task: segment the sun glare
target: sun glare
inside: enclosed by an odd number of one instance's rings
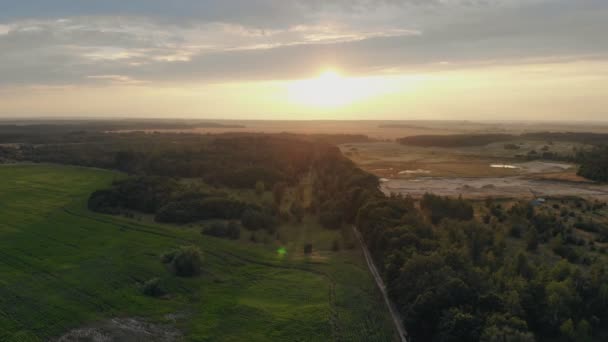
[[[317,77],[312,79],[291,82],[288,86],[290,101],[300,105],[325,108],[332,108],[345,106],[373,94],[373,89],[369,88],[365,81],[361,79],[343,77],[337,71],[331,70],[326,70]]]

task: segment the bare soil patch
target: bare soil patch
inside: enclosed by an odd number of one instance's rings
[[[92,324],[88,326],[79,328],[72,330],[59,338],[56,342],[164,342],[179,341],[182,335],[178,330],[170,326],[154,324],[150,323],[138,318],[114,318],[109,320]]]
[[[462,196],[466,198],[485,198],[489,197],[500,198],[529,198],[541,196],[577,196],[608,200],[608,185],[589,183],[581,183],[530,179],[522,177],[495,177],[473,178],[456,177],[452,178],[434,177],[420,177],[413,179],[391,179],[380,184],[382,191],[388,194],[394,193],[419,197],[427,193],[432,193],[447,196]]]

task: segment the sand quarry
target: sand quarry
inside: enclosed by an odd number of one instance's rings
[[[370,144],[350,144],[342,147],[342,151],[364,169],[381,178],[381,190],[387,194],[393,193],[419,197],[426,193],[478,199],[490,197],[501,198],[528,198],[548,196],[577,196],[604,200],[608,200],[608,185],[594,183],[577,176],[577,165],[567,163],[550,161],[520,161],[509,151],[504,150],[502,144],[495,144],[483,147],[469,148],[424,148],[404,146],[394,143],[374,143]],[[531,149],[543,146],[545,142],[525,142]],[[564,144],[564,146],[552,146],[553,149],[569,150],[574,146]]]
[[[528,179],[521,177],[460,178],[424,177],[410,179],[386,179],[381,185],[381,190],[387,194],[394,193],[419,197],[426,193],[431,193],[450,196],[462,196],[466,198],[483,198],[490,197],[501,198],[557,196],[574,196],[594,198],[608,201],[608,185],[599,185],[591,183],[560,181],[536,179]]]

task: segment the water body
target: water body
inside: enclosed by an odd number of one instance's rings
[[[491,164],[490,167],[493,168],[513,169],[521,169],[521,167],[513,165],[503,164]]]

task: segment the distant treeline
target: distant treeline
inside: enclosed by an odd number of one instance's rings
[[[159,134],[139,133],[117,134],[80,132],[69,135],[53,136],[45,144],[21,144],[17,147],[4,146],[0,151],[0,158],[39,162],[59,163],[119,170],[130,174],[171,177],[200,178],[209,184],[240,188],[252,188],[257,181],[263,181],[268,188],[281,181],[292,182],[300,175],[308,171],[313,160],[320,154],[341,154],[338,148],[322,141],[336,141],[339,136],[300,136],[284,134],[273,135],[255,134],[227,134],[211,135],[168,133]]]
[[[481,146],[496,142],[509,141],[514,139],[514,135],[504,134],[460,134],[456,135],[423,135],[413,136],[397,139],[400,144],[425,147],[460,147]]]
[[[520,135],[502,134],[467,134],[445,135],[422,135],[406,137],[397,140],[400,144],[424,147],[459,147],[482,146],[498,142],[505,142],[524,139],[533,140],[556,141],[564,141],[582,143],[594,145],[608,144],[608,134],[577,132],[553,133],[555,132],[536,132],[532,133],[525,133]]]
[[[380,128],[400,129],[410,129],[427,130],[431,130],[434,128],[409,124],[402,124],[394,123],[392,124],[384,124],[377,126]]]
[[[58,121],[51,123],[30,123],[26,122],[17,124],[0,124],[0,143],[48,143],[52,141],[57,142],[72,140],[86,133],[99,133],[111,131],[156,130],[175,129],[173,130],[201,128],[244,128],[245,126],[234,124],[222,124],[213,122],[201,121],[167,120],[162,120],[114,120],[92,121]]]

